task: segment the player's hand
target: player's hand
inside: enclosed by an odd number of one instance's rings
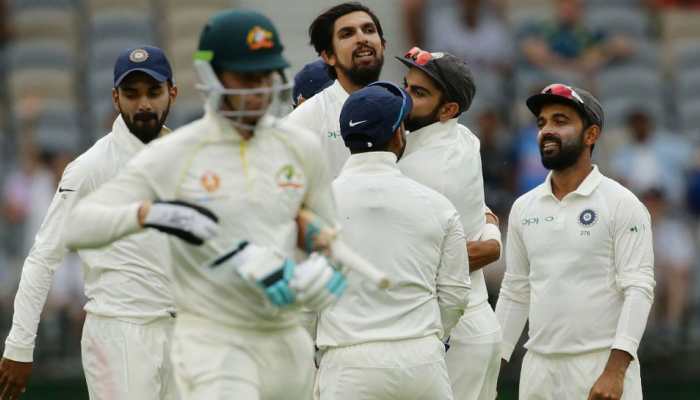
[[[178,237],[193,245],[200,245],[217,234],[219,229],[218,222],[218,218],[209,210],[203,207],[193,204],[177,200],[175,201],[156,201],[149,206],[142,225],[145,227],[150,227]]]
[[[588,400],[618,400],[622,397],[624,380],[624,372],[610,370],[606,369],[594,384],[589,394]]]
[[[345,277],[342,273],[331,266],[326,257],[313,253],[306,261],[297,266],[289,286],[296,292],[298,302],[315,311],[319,311],[335,302],[342,294],[347,287],[347,283]]]
[[[282,307],[294,303],[295,295],[289,284],[296,266],[294,262],[273,249],[254,245],[247,242],[242,242],[232,251],[221,257],[212,264],[211,268],[218,268],[225,264],[230,264],[235,271],[245,280],[255,286],[261,288],[269,301],[275,306]]]
[[[0,400],[11,400],[18,399],[25,390],[32,370],[32,362],[19,362],[3,358],[0,362]]]

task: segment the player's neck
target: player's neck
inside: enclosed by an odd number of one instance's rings
[[[344,74],[336,69],[337,79],[340,84],[343,88],[349,95],[353,93],[358,90],[362,89],[365,86],[358,85],[353,82]]]
[[[552,192],[557,199],[561,200],[568,194],[576,190],[589,174],[593,168],[590,157],[583,156],[573,165],[565,169],[552,171],[551,182],[551,186]]]

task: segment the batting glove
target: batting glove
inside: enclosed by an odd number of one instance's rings
[[[295,297],[293,290],[289,286],[296,264],[291,260],[286,258],[278,252],[270,248],[257,246],[244,241],[238,244],[236,248],[222,256],[212,263],[211,268],[218,268],[224,264],[229,265],[245,280],[257,288],[261,288],[268,300],[276,306],[282,307],[294,303]]]
[[[182,201],[156,201],[152,204],[144,221],[144,227],[150,227],[175,236],[180,238],[193,245],[200,245],[217,234],[219,229],[218,222],[218,218],[209,210],[200,206]]]
[[[298,265],[290,282],[290,286],[296,293],[297,301],[312,310],[319,311],[327,307],[337,301],[347,287],[347,283],[344,275],[339,271],[332,267],[328,260],[324,257],[314,252],[306,261]]]

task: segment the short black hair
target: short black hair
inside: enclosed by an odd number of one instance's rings
[[[385,41],[382,26],[376,15],[367,7],[358,2],[346,2],[327,9],[315,18],[309,27],[308,31],[311,44],[319,56],[325,51],[328,54],[333,54],[333,41],[334,25],[337,19],[352,12],[365,12],[371,17],[383,44]],[[331,77],[336,78],[335,70],[329,67],[329,72]]]

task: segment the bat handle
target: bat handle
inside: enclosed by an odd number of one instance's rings
[[[378,288],[385,289],[391,286],[391,282],[386,274],[383,273],[368,261],[356,253],[340,240],[334,240],[331,244],[331,253],[335,259],[345,266],[359,273],[364,276],[372,282],[376,284]]]

